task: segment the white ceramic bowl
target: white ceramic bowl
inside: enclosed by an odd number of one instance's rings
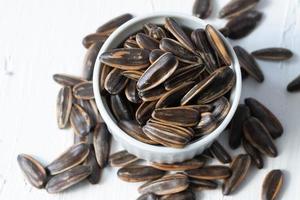
[[[230,44],[225,39],[225,42],[229,50],[232,57],[232,65],[231,67],[234,71],[236,75],[236,83],[234,87],[230,98],[231,108],[228,114],[222,123],[210,134],[203,138],[188,145],[182,149],[169,148],[169,147],[156,146],[143,143],[129,136],[121,129],[117,125],[114,118],[109,109],[104,98],[100,94],[99,90],[100,64],[99,59],[96,61],[93,74],[93,84],[96,103],[99,110],[110,131],[116,140],[129,152],[140,158],[153,162],[170,163],[178,162],[192,158],[196,155],[201,153],[213,143],[224,130],[232,118],[238,105],[241,91],[241,76],[240,67],[236,56]],[[115,48],[128,37],[133,34],[142,29],[143,25],[149,22],[156,24],[164,24],[165,20],[165,17],[172,17],[180,24],[191,29],[204,28],[207,23],[201,19],[188,15],[167,12],[161,13],[162,12],[143,16],[136,17],[122,25],[116,30],[111,35],[106,41],[99,52],[98,57],[105,51]]]

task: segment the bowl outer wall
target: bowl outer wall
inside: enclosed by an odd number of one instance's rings
[[[188,145],[182,149],[171,148],[146,144],[136,140],[127,134],[121,129],[117,125],[105,102],[106,100],[101,96],[99,88],[100,74],[100,62],[99,57],[103,52],[116,47],[129,36],[141,29],[144,24],[149,22],[157,24],[163,24],[166,17],[172,17],[180,24],[192,29],[203,28],[208,24],[202,20],[193,16],[178,13],[168,12],[160,12],[133,18],[122,25],[113,32],[106,41],[99,52],[97,58],[94,68],[93,77],[93,87],[97,106],[104,121],[115,139],[129,152],[142,159],[153,162],[168,163],[180,162],[184,160],[190,159],[201,153],[212,144],[226,128],[233,116],[238,105],[241,93],[241,89],[242,85],[240,67],[236,55],[228,41],[220,34],[230,52],[232,59],[232,63],[231,67],[234,71],[236,75],[236,82],[231,94],[230,100],[231,104],[231,108],[225,119],[223,121],[212,133],[201,139]]]

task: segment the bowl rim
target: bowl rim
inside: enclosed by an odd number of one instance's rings
[[[158,146],[147,144],[137,140],[130,136],[119,127],[110,116],[106,109],[100,93],[99,83],[100,79],[99,77],[101,68],[99,56],[105,51],[115,38],[117,36],[126,30],[130,26],[145,20],[153,18],[164,18],[168,17],[183,18],[183,19],[193,21],[198,24],[204,26],[208,24],[207,22],[191,15],[175,12],[153,12],[155,13],[148,14],[141,16],[135,17],[122,25],[115,30],[108,38],[104,43],[99,52],[94,66],[93,77],[93,88],[96,104],[101,115],[105,123],[112,133],[112,135],[116,135],[119,139],[120,138],[128,144],[148,152],[153,152],[167,154],[181,153],[193,151],[197,150],[201,146],[206,146],[206,144],[212,142],[220,136],[227,126],[232,118],[236,110],[240,100],[242,84],[240,66],[235,53],[231,45],[226,38],[225,38],[219,33],[225,43],[226,46],[229,50],[232,57],[232,64],[231,66],[235,73],[236,79],[234,90],[234,94],[230,110],[225,118],[212,133],[188,145],[181,149],[174,148],[162,146]]]

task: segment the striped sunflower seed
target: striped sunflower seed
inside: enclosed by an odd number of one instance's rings
[[[48,193],[58,193],[63,191],[86,179],[91,173],[92,171],[90,167],[88,166],[84,166],[80,165],[62,173],[52,177],[48,182],[45,187]]]
[[[94,67],[95,65],[96,60],[99,52],[103,44],[103,42],[102,41],[98,41],[90,46],[87,51],[84,58],[83,65],[83,78],[87,80],[92,80]]]
[[[84,165],[89,166],[91,169],[91,173],[87,178],[87,180],[92,184],[96,184],[100,182],[102,170],[98,164],[96,158],[94,146],[91,143],[89,146],[90,152],[89,150],[89,154],[85,162],[84,161]]]
[[[103,120],[98,110],[97,106],[95,102],[95,100],[87,100],[77,99],[77,103],[84,109],[89,116],[91,120],[91,126],[93,127],[99,122],[103,122]]]
[[[86,81],[87,80],[82,79],[82,78],[66,74],[54,74],[53,76],[53,80],[59,84],[65,86],[69,86],[71,87],[79,83]]]
[[[195,136],[199,137],[202,136],[209,134],[215,130],[217,126],[217,120],[213,117],[212,113],[208,112],[204,112],[200,114],[202,115],[201,116],[200,121],[195,128]]]
[[[57,121],[58,127],[62,129],[67,127],[69,121],[72,105],[72,99],[73,97],[71,88],[67,86],[65,86],[60,89],[60,90],[57,97],[56,109]]]
[[[156,142],[168,147],[179,148],[183,148],[192,138],[194,134],[192,130],[183,127],[167,124],[169,125],[156,122],[149,122],[144,126],[143,127],[143,132],[151,139]]]
[[[101,42],[104,43],[106,41],[107,37],[108,36],[97,33],[93,33],[88,35],[87,35],[83,38],[82,43],[84,47],[88,49],[91,45],[97,42]]]
[[[130,80],[127,85],[125,89],[125,93],[127,100],[133,103],[141,103],[142,101],[139,96],[138,92],[136,88],[136,84],[137,82],[133,80]]]
[[[231,106],[230,103],[227,98],[223,97],[221,97],[212,103],[213,108],[212,113],[213,116],[218,122],[219,123],[223,121],[227,115],[229,111]]]
[[[138,70],[143,69],[148,67],[150,63],[149,60],[149,54],[150,54],[149,50],[137,48],[121,48],[119,49],[114,49],[106,52],[101,55],[100,58],[101,62],[110,66],[124,70]]]
[[[101,168],[104,168],[108,162],[109,155],[110,151],[110,144],[111,136],[109,132],[105,123],[98,123],[94,129],[93,136],[93,142],[95,150],[96,159],[98,163]]]
[[[107,65],[106,65],[102,63],[100,63],[100,87],[99,85],[101,94],[104,94],[106,91],[105,86],[105,82],[107,75],[111,72],[112,68]]]
[[[111,109],[117,121],[124,120],[132,120],[133,118],[133,111],[131,106],[128,101],[127,102],[124,96],[120,94],[117,95],[111,95],[110,97]]]
[[[136,40],[139,47],[143,49],[147,49],[152,51],[152,50],[160,48],[159,47],[159,41],[143,33],[138,33],[136,36]]]
[[[292,51],[291,51],[288,49],[284,48],[280,48],[272,47],[273,48],[268,48],[257,50],[253,52],[252,51],[252,55],[256,58],[264,60],[281,61],[290,59],[293,55]]]
[[[155,106],[157,102],[156,101],[152,101],[150,102],[145,102],[141,103],[137,110],[136,111],[135,116],[136,120],[140,125],[144,125],[150,118],[152,113],[155,108]]]
[[[214,165],[210,166],[206,166],[198,169],[189,170],[185,171],[188,176],[194,178],[199,179],[210,180],[225,179],[230,177],[232,173],[230,168],[225,166]]]
[[[113,167],[124,167],[133,163],[139,160],[135,155],[129,153],[125,150],[121,151],[120,151],[113,154],[109,157],[109,165]]]
[[[136,39],[136,36],[132,36],[130,37],[125,41],[123,46],[125,47],[123,48],[139,48],[139,44],[138,46]]]
[[[165,163],[152,163],[152,166],[155,168],[166,171],[183,171],[192,169],[196,169],[204,166],[206,161],[205,159],[195,158],[194,159],[188,160],[178,163],[169,164]]]
[[[220,10],[219,15],[220,18],[229,18],[240,15],[242,13],[252,9],[256,6],[259,1],[260,0],[234,0],[236,1],[232,1],[227,4]]]
[[[127,120],[121,120],[118,124],[122,130],[126,132],[128,135],[141,142],[148,144],[158,144],[157,142],[153,141],[145,134],[144,133],[141,126],[135,121],[131,120],[125,121]]]
[[[17,160],[20,167],[25,176],[32,186],[36,187],[37,188],[42,188],[44,187],[47,180],[47,174],[45,169],[42,164],[32,157],[28,155],[24,154],[20,154],[19,156],[18,154]]]
[[[237,108],[237,109],[231,121],[230,126],[229,142],[229,146],[233,149],[235,149],[239,147],[241,143],[243,136],[243,124],[246,119],[250,117],[250,111],[249,107],[244,104],[240,104]]]
[[[247,141],[248,140],[243,139],[242,142],[244,150],[248,153],[247,154],[251,156],[252,162],[253,163],[255,164],[258,169],[262,169],[264,165],[264,163],[261,153]]]
[[[153,63],[161,56],[165,53],[163,50],[158,49],[154,49],[154,51],[153,49],[149,55],[149,60],[151,64]]]
[[[143,194],[148,193],[152,193],[158,195],[166,195],[171,194],[178,193],[187,189],[189,185],[187,176],[183,174],[168,174],[170,175],[166,175],[161,178],[157,180],[148,182],[139,187],[139,192]]]
[[[260,120],[269,132],[273,139],[275,139],[281,136],[283,132],[283,128],[280,122],[274,114],[267,108],[261,103],[257,100],[253,98],[246,98],[245,101],[246,105],[249,107],[252,115]]]
[[[244,122],[243,126],[243,130],[245,138],[247,141],[262,153],[267,155],[271,157],[276,157],[278,154],[277,149],[268,131],[265,127],[258,119],[254,117],[250,117]]]
[[[160,27],[155,24],[151,23],[148,23],[144,25],[143,29],[147,35],[148,35],[153,38],[157,40],[161,40],[162,38],[166,37],[166,33],[165,30],[161,27]]]
[[[264,76],[259,66],[255,60],[252,55],[251,55],[243,48],[239,46],[235,46],[234,49],[235,52],[238,58],[241,68],[242,68],[252,77],[258,82],[260,82],[260,83],[264,81]]]
[[[92,81],[88,81],[86,82],[80,83],[75,85],[73,88],[73,95],[78,99],[82,99],[87,100],[94,99],[93,85]]]
[[[174,37],[187,49],[193,53],[196,53],[195,48],[189,37],[186,34],[176,21],[172,18],[167,17],[165,20],[166,20],[165,24],[165,28],[170,32],[171,32]]]
[[[127,82],[128,84],[128,79],[124,76],[121,74],[121,70],[117,68],[115,68],[106,76],[104,84],[105,89],[111,94],[117,94],[121,92],[126,86]]]
[[[232,69],[228,67],[222,67],[213,72],[210,76],[205,79],[206,80],[201,81],[192,88],[181,100],[181,105],[185,105],[190,101],[196,97],[198,98],[197,102],[198,104],[202,104],[209,103],[213,101],[227,93],[233,86],[235,82],[235,77],[234,73]]]
[[[121,74],[129,79],[136,81],[138,81],[138,79],[142,76],[143,72],[141,71],[128,70],[126,71],[122,71]]]
[[[133,16],[131,14],[127,13],[116,17],[108,21],[104,24],[97,28],[96,32],[102,34],[100,35],[104,35],[108,36],[116,29],[123,24],[133,18]]]
[[[140,165],[130,165],[132,166],[127,166],[120,169],[119,169],[117,173],[118,177],[124,181],[131,182],[141,182],[153,180],[162,177],[165,173],[164,171],[157,169],[154,168],[150,166]]]
[[[209,147],[211,148],[209,148],[211,152],[214,156],[216,158],[222,163],[224,164],[229,163],[233,160],[232,159],[228,152],[225,149],[218,141],[216,141]]]
[[[157,86],[162,83],[168,78],[169,78],[176,69],[178,65],[178,61],[175,56],[174,56],[170,53],[165,53],[154,62],[143,74],[140,78],[137,83],[137,89],[140,91],[144,91],[149,90]]]
[[[211,15],[212,11],[212,1],[210,0],[195,0],[194,4],[193,5],[193,9],[192,11],[193,15],[199,18],[204,19],[208,18]]]
[[[164,86],[162,85],[160,85],[156,87],[149,90],[143,91],[139,91],[138,94],[141,99],[145,102],[150,101],[155,101],[159,99],[164,95],[166,91]]]
[[[199,191],[206,190],[212,190],[217,189],[218,185],[219,184],[215,181],[202,179],[194,178],[189,177],[189,183],[190,187],[194,190],[201,190]]]
[[[234,159],[230,166],[232,173],[231,177],[230,177],[224,181],[224,183],[222,187],[222,191],[224,195],[228,195],[232,193],[240,186],[241,182],[245,179],[251,165],[251,158],[250,156],[245,154],[241,154]]]
[[[269,172],[265,178],[263,183],[262,196],[262,200],[273,200],[277,199],[277,197],[282,187],[283,183],[283,177],[284,175],[282,171],[280,170],[273,170]]]
[[[71,125],[77,135],[81,136],[85,136],[89,134],[90,131],[92,126],[91,119],[87,112],[80,106],[77,104],[73,104],[71,111],[70,118]]]
[[[89,146],[85,143],[81,143],[73,145],[69,148],[57,158],[53,161],[46,167],[50,174],[53,175],[59,174],[77,166],[82,163],[86,159],[89,154]]]
[[[152,118],[167,124],[171,124],[179,126],[188,127],[192,127],[199,123],[200,117],[198,111],[192,108],[183,106],[178,107],[160,108],[156,108],[152,114]]]

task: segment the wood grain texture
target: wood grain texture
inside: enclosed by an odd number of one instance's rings
[[[120,181],[116,176],[116,169],[108,168],[104,170],[101,183],[95,186],[83,183],[76,187],[61,194],[49,195],[45,191],[32,188],[24,179],[18,167],[16,159],[19,153],[26,153],[35,155],[46,164],[52,160],[72,143],[73,139],[71,130],[62,131],[57,128],[55,114],[56,95],[60,88],[52,79],[52,74],[61,72],[80,75],[85,50],[81,43],[82,38],[87,34],[95,31],[98,26],[114,16],[127,12],[139,15],[156,11],[171,11],[191,14],[193,0],[92,0],[88,1],[72,0],[51,0],[46,1],[34,0],[2,0],[0,8],[0,25],[1,29],[0,46],[0,122],[1,127],[0,136],[0,199],[5,200],[25,199],[36,200],[51,200],[58,199],[62,200],[101,199],[106,200],[135,199],[138,195],[137,188],[139,184],[131,184]],[[284,200],[290,200],[300,198],[300,175],[299,171],[300,165],[300,126],[299,122],[300,104],[300,93],[290,94],[284,90],[288,82],[300,73],[298,52],[300,52],[300,0],[275,1],[262,0],[257,8],[264,12],[265,16],[258,28],[249,36],[232,44],[240,44],[250,51],[265,47],[276,46],[289,47],[296,55],[290,61],[278,63],[259,61],[266,78],[264,84],[259,84],[250,79],[243,82],[243,90],[242,99],[249,96],[255,97],[269,107],[278,117],[283,124],[285,130],[283,136],[277,142],[279,153],[278,159],[266,159],[266,167],[262,170],[249,172],[253,176],[246,180],[236,194],[228,197],[223,196],[220,191],[207,191],[197,194],[199,199],[212,200],[234,200],[238,199],[251,200],[260,198],[262,181],[266,173],[272,169],[279,168],[283,170],[286,176],[283,191]],[[213,15],[208,21],[220,27],[226,22],[216,18],[218,9],[230,0],[215,0]],[[113,151],[121,148],[113,141]]]

